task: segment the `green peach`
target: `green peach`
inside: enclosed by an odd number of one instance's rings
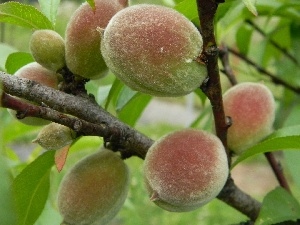
[[[30,49],[35,61],[42,65],[44,67],[55,72],[56,72],[61,69],[65,66],[65,44],[63,38],[56,32],[52,30],[36,30],[32,35],[30,41]]]
[[[66,174],[61,183],[58,195],[58,207],[59,211],[63,217],[63,224],[90,225],[100,225],[108,223],[118,212],[122,206],[126,198],[129,187],[129,172],[126,165],[119,155],[107,149],[101,149],[101,151],[92,154],[81,160]]]
[[[70,144],[74,141],[76,135],[74,131],[68,127],[65,126],[57,123],[53,122],[43,127],[38,134],[38,136],[31,142],[39,144],[42,147],[47,150],[58,150]]]

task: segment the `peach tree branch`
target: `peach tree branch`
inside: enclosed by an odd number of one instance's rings
[[[299,94],[300,92],[300,87],[296,87],[288,83],[277,76],[268,71],[264,68],[260,66],[253,61],[237,51],[229,47],[228,46],[228,51],[237,57],[244,61],[248,64],[252,66],[259,72],[267,76],[271,79],[274,84],[278,84],[283,86],[291,90],[297,94]]]
[[[153,140],[120,121],[99,106],[89,100],[89,99],[71,95],[42,85],[30,80],[16,77],[0,72],[0,81],[3,91],[8,94],[32,101],[38,104],[37,108],[32,111],[37,110],[37,115],[43,115],[43,119],[48,119],[67,126],[74,130],[74,123],[84,123],[84,126],[91,126],[93,130],[89,131],[89,135],[102,136],[113,150],[120,151],[124,158],[126,158],[134,155],[144,159],[149,147],[153,144]],[[221,200],[242,212],[250,218],[254,219],[254,216],[258,210],[260,203],[242,191],[232,182],[227,183],[218,197]],[[250,210],[243,210],[247,206],[255,206],[256,211]],[[6,94],[1,96],[6,99]],[[47,110],[44,113],[39,111]],[[24,107],[19,108],[23,111]],[[74,115],[76,118],[71,119]],[[14,109],[18,109],[16,105]],[[64,122],[69,120],[69,123]],[[7,105],[10,103],[4,103]]]
[[[197,0],[197,6],[200,23],[201,32],[203,39],[203,52],[199,58],[207,64],[208,78],[201,86],[202,91],[207,95],[211,103],[214,117],[216,134],[220,139],[225,147],[227,153],[229,164],[232,162],[227,144],[227,131],[230,125],[230,121],[226,118],[223,105],[222,91],[221,87],[219,69],[218,64],[219,50],[216,43],[214,32],[214,19],[219,3],[224,1],[210,0]],[[234,201],[233,207],[237,209],[248,216],[251,220],[255,221],[258,216],[262,204],[257,201],[237,188],[229,174],[228,181],[223,189],[219,194],[218,198],[231,205]],[[242,198],[234,198],[239,195]]]

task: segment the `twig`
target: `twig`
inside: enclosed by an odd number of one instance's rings
[[[31,80],[8,75],[4,72],[0,72],[0,78],[3,83],[3,90],[8,94],[23,98],[41,105],[47,105],[48,107],[65,114],[66,113],[86,121],[90,123],[94,123],[100,125],[106,125],[110,128],[109,136],[103,136],[106,141],[111,143],[110,147],[115,148],[112,150],[120,150],[121,154],[123,149],[128,158],[129,157],[128,152],[139,157],[144,158],[148,149],[151,145],[153,141],[147,137],[133,129],[129,126],[124,124],[99,106],[97,105],[89,99],[71,95],[45,86],[39,84]],[[115,136],[110,134],[118,134]]]
[[[284,175],[281,166],[280,162],[277,161],[273,153],[269,152],[266,152],[265,155],[279,183],[281,187],[285,188],[290,194],[291,192],[291,191],[288,183],[285,176]]]
[[[300,94],[300,87],[295,87],[283,80],[278,77],[257,64],[242,54],[229,47],[228,46],[228,51],[244,61],[248,64],[252,66],[259,72],[270,77],[272,81],[276,84],[279,84],[293,91],[298,94]]]
[[[228,49],[226,45],[224,44],[222,44],[220,48],[220,52],[219,57],[223,66],[223,69],[221,69],[221,73],[222,72],[226,75],[229,80],[231,84],[232,85],[236,85],[237,83],[236,77],[230,65],[229,58]]]
[[[216,44],[214,33],[214,17],[219,4],[213,0],[197,0],[198,13],[200,20],[201,32],[203,39],[203,52],[199,59],[204,59],[207,66],[208,80],[202,84],[201,89],[206,94],[210,101],[212,106],[215,124],[215,128],[217,136],[219,137],[225,147],[228,158],[229,165],[231,162],[231,158],[229,152],[227,148],[227,130],[229,126],[225,117],[223,105],[221,83],[220,85],[220,80],[218,64],[218,58],[219,50]]]
[[[250,196],[246,194],[237,187],[236,186],[232,178],[229,178],[225,186],[218,196],[219,199],[230,205],[239,211],[246,215],[254,222],[257,218],[261,207],[261,203],[254,199]]]
[[[268,38],[268,39],[270,43],[271,44],[280,51],[294,63],[297,65],[299,65],[299,64],[296,58],[290,54],[287,50],[287,49],[284,48],[278,45],[278,43],[277,43],[273,40],[268,37],[265,32],[254,23],[250,20],[248,19],[244,21],[251,26],[259,33],[263,36],[263,37]]]
[[[13,97],[3,92],[1,98],[2,107],[9,108],[17,111],[17,118],[22,119],[26,117],[36,117],[44,119],[58,123],[69,127],[78,133],[86,136],[91,135],[103,136],[116,135],[114,134],[110,134],[109,127],[104,124],[99,125],[97,124],[90,123],[86,121],[73,116],[70,116],[59,112],[47,107],[31,104],[18,98]]]

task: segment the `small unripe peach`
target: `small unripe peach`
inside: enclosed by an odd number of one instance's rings
[[[58,87],[58,77],[56,73],[45,68],[39,64],[35,62],[33,62],[21,67],[19,70],[18,69],[14,75],[22,78],[26,78],[34,81],[40,84],[57,89]],[[51,122],[48,121],[40,118],[30,117],[26,117],[24,118],[17,121],[19,121],[25,124],[30,125],[34,125],[38,126],[45,125]],[[9,113],[15,118],[16,118],[16,111],[8,109]]]
[[[127,166],[121,158],[115,153],[106,149],[100,149],[102,150],[86,157],[76,164],[65,176],[60,186],[58,197],[58,205],[59,211],[63,217],[63,224],[74,225],[96,225],[105,224],[113,218],[118,212],[122,206],[126,198],[129,187],[129,174]]]
[[[232,118],[232,126],[228,130],[228,147],[233,151],[238,154],[260,141],[272,132],[273,123],[275,118],[275,105],[274,98],[270,90],[265,85],[258,83],[245,82],[234,86],[226,91],[223,96],[225,115]]]
[[[193,24],[184,16],[173,9],[157,5],[139,4],[123,9],[112,18],[104,31],[103,38],[101,45],[101,50],[105,61],[112,72],[127,85],[133,89],[144,93],[156,96],[181,96],[191,92],[201,85],[207,74],[206,66],[197,62],[196,59],[200,54],[202,50],[202,38],[199,32]]]
[[[104,29],[113,15],[117,12],[125,7],[128,1],[108,0],[95,0],[95,7],[94,11],[88,3],[82,4],[74,13],[71,18],[66,29],[65,39],[66,43],[66,60],[67,66],[74,74],[91,79],[95,79],[103,77],[107,72],[107,67],[101,55],[100,48],[101,36],[97,29]]]
[[[41,129],[36,139],[35,139],[31,142],[39,144],[42,147],[47,150],[58,150],[72,143],[76,136],[74,131],[68,127],[65,126],[57,123],[52,122]]]
[[[63,38],[56,32],[52,30],[37,30],[32,34],[30,42],[30,49],[35,61],[42,65],[44,67],[55,72],[56,72],[61,69],[65,66],[65,44]]]
[[[223,187],[227,179],[229,171],[227,158],[224,147],[219,139],[214,135],[204,131],[192,129],[184,129],[186,130],[176,131],[167,135],[156,142],[151,146],[145,158],[144,167],[145,182],[151,198],[157,205],[166,210],[180,212],[193,210],[207,203],[211,200],[216,197]]]

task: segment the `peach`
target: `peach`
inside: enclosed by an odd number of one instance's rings
[[[55,72],[56,72],[61,69],[65,66],[65,44],[63,38],[56,32],[52,30],[36,30],[32,35],[30,41],[30,49],[35,61],[42,65],[44,67]]]
[[[129,187],[129,172],[126,165],[119,155],[107,149],[101,149],[101,150],[81,160],[66,174],[61,183],[58,195],[58,208],[63,218],[62,224],[70,224],[83,225],[87,224],[92,225],[105,224],[113,218],[118,212],[122,206],[126,198]]]
[[[67,25],[65,36],[66,46],[66,59],[67,67],[75,74],[90,79],[95,79],[103,77],[107,72],[107,67],[101,55],[100,48],[101,36],[97,29],[101,28],[104,29],[113,15],[127,5],[127,1],[121,0],[95,0],[95,10],[92,9],[89,4],[85,2],[75,11]]]
[[[39,144],[42,147],[47,150],[58,150],[72,143],[76,136],[75,132],[71,129],[70,128],[60,124],[52,122],[41,129],[36,139],[35,139],[31,142]]]
[[[101,46],[102,55],[109,69],[122,81],[132,89],[148,94],[156,96],[181,96],[191,92],[201,85],[207,74],[206,66],[197,62],[196,59],[200,54],[202,50],[202,38],[196,27],[184,16],[173,9],[157,5],[139,4],[124,9],[114,15],[104,31]]]
[[[229,171],[226,153],[224,147],[218,137],[205,131],[190,129],[183,129],[185,130],[176,131],[161,138],[152,145],[146,155],[144,165],[144,173],[146,186],[152,201],[165,210],[178,212],[191,211],[207,203],[217,196],[225,184]]]
[[[55,89],[59,88],[58,87],[58,77],[56,73],[45,68],[36,62],[32,62],[22,67],[18,70],[16,71],[14,75],[22,78],[26,78],[34,81],[43,85],[51,87]],[[40,118],[30,117],[26,117],[23,119],[17,120],[21,122],[28,125],[39,126],[44,125],[49,123],[49,121]],[[16,111],[8,109],[9,113],[15,118],[17,113]]]
[[[232,87],[225,92],[223,97],[225,114],[232,118],[232,126],[228,130],[228,147],[237,154],[239,154],[264,138],[272,132],[273,123],[275,118],[275,102],[272,93],[265,85],[258,83],[245,82]]]

